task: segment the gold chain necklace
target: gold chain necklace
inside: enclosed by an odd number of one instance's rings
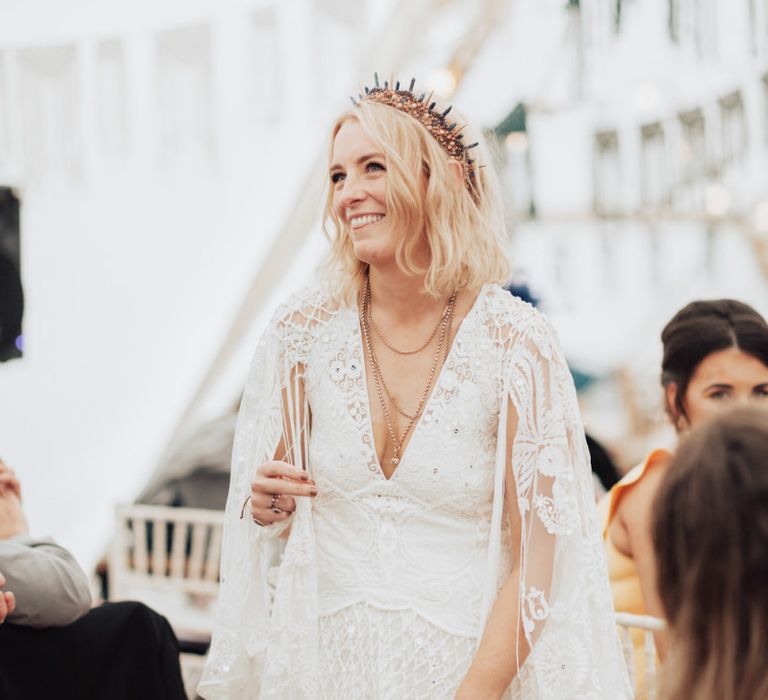
[[[439,357],[441,353],[441,347],[445,349],[443,356],[443,361],[446,361],[450,348],[450,340],[452,324],[455,310],[455,301],[456,293],[450,298],[446,308],[446,312],[441,318],[441,323],[440,327],[441,331],[436,352],[436,357]],[[415,414],[410,414],[405,411],[393,395],[388,386],[381,371],[375,351],[371,350],[373,355],[373,359],[379,372],[379,377],[385,394],[396,411],[404,417],[416,421],[420,416],[424,405],[420,405]],[[371,327],[371,310],[370,298],[366,304],[364,304],[364,309],[368,308],[365,317]]]
[[[444,344],[448,347],[452,324],[456,293],[454,293],[449,301],[449,313],[442,318],[442,330],[428,378],[427,384],[420,398],[416,413],[413,415],[403,414],[410,419],[399,440],[396,435],[382,387],[386,387],[372,346],[369,325],[371,296],[370,287],[370,281],[367,280],[360,317],[361,327],[366,348],[370,362],[377,394],[385,420],[386,427],[393,445],[393,456],[390,463],[396,468],[400,462],[402,446],[422,411],[433,382]],[[399,412],[403,413],[391,396],[390,392],[386,389],[387,396]]]
[[[450,311],[451,302],[455,301],[455,293],[450,299],[448,304],[436,324],[431,334],[421,347],[411,350],[401,350],[393,346],[385,337],[376,324],[372,313],[369,308],[369,314],[368,319],[370,326],[385,347],[399,355],[411,355],[416,354],[424,350],[433,340],[441,327],[444,323],[447,316]],[[368,282],[367,288],[370,286]]]
[[[410,414],[406,412],[392,394],[381,371],[378,359],[372,347],[371,352],[376,368],[384,392],[389,401],[398,413],[403,416],[414,421],[420,417],[424,405],[420,404],[415,414]],[[441,355],[441,349],[445,347],[444,360],[447,356],[450,345],[445,342],[446,332],[450,338],[448,330],[450,327],[449,323],[453,316],[453,306],[452,303],[448,314],[441,328],[441,332],[436,351],[436,358]],[[370,315],[370,305],[367,305],[368,310],[365,314],[366,323],[369,323]]]

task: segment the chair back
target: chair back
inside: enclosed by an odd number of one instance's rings
[[[622,646],[630,678],[633,693],[637,698],[639,691],[643,691],[642,697],[650,700],[654,700],[656,696],[657,662],[657,655],[653,633],[664,629],[665,623],[661,619],[646,615],[638,615],[616,611],[615,616],[621,638]],[[638,647],[635,642],[639,635],[642,639],[641,650],[642,658],[637,659]],[[643,678],[638,677],[638,668],[642,670]]]
[[[219,591],[219,569],[224,515],[221,511],[136,504],[119,504],[116,509],[116,532],[110,553],[109,582],[109,600],[135,599],[146,603],[165,615],[179,635],[191,638],[209,638],[212,625],[212,603]]]

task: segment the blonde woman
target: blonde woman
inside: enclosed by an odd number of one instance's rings
[[[246,388],[235,444],[222,565],[222,590],[212,647],[199,691],[207,698],[502,698],[627,698],[626,679],[616,641],[605,564],[597,530],[587,452],[571,380],[551,328],[541,315],[497,286],[508,274],[496,184],[483,146],[427,97],[377,81],[331,129],[326,217],[331,243],[329,285],[305,290],[279,307],[257,350]],[[275,554],[278,537],[287,538],[282,556]]]
[[[768,412],[760,406],[738,408],[701,424],[679,447],[666,472],[654,504],[652,539],[658,570],[658,592],[669,626],[669,655],[663,669],[660,697],[664,700],[768,700],[768,474]]]

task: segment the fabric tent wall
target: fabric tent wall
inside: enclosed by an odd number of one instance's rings
[[[89,567],[103,552],[111,533],[114,502],[132,500],[151,477],[171,441],[232,402],[244,376],[249,346],[276,297],[306,283],[322,251],[320,232],[306,224],[318,210],[317,193],[302,188],[311,173],[324,177],[317,164],[332,117],[346,107],[349,86],[382,65],[394,71],[412,61],[432,12],[458,9],[468,30],[494,1],[448,4],[434,0],[360,3],[356,0],[268,2],[263,1],[94,3],[83,0],[62,5],[34,0],[20,8],[0,4],[0,183],[16,186],[22,194],[23,279],[28,294],[25,358],[0,366],[0,453],[21,477],[32,531],[55,536]],[[301,229],[291,230],[292,249],[282,251],[272,284],[256,279],[268,253],[293,220]]]
[[[320,146],[330,116],[341,104],[323,98],[311,123],[269,77],[274,71],[300,95],[314,91],[311,69],[315,47],[310,28],[317,18],[311,3],[163,3],[162,10],[143,2],[130,11],[75,2],[59,23],[34,21],[24,8],[0,7],[0,183],[17,187],[22,196],[22,274],[27,295],[25,358],[0,365],[0,454],[21,476],[31,531],[55,536],[89,567],[102,552],[110,535],[114,502],[133,500],[152,472],[199,378],[204,375],[264,254],[297,200],[297,189]],[[299,254],[304,244],[297,242],[296,283],[309,278],[315,260]],[[340,69],[322,90],[338,94],[353,78]],[[355,25],[341,24],[334,29],[356,51]],[[40,16],[51,18],[62,9],[55,3],[32,2]],[[273,43],[272,64],[264,63],[264,41]]]

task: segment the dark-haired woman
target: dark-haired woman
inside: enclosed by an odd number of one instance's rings
[[[664,700],[707,700],[723,698],[730,700],[766,700],[768,694],[768,504],[768,413],[755,407],[742,407],[719,416],[694,430],[678,449],[661,484],[654,505],[652,539],[657,563],[659,596],[668,622],[669,651],[661,679],[660,697]]]
[[[663,355],[661,381],[665,394],[666,411],[679,434],[691,427],[733,405],[750,401],[765,401],[768,396],[768,325],[763,317],[747,304],[733,300],[694,301],[676,313],[662,331]],[[656,589],[656,566],[651,538],[652,505],[671,454],[663,450],[654,450],[644,461],[629,472],[601,501],[599,509],[603,522],[611,584],[616,611],[665,617]],[[645,671],[642,650],[642,633],[635,636],[636,675],[642,688]],[[660,659],[664,659],[666,648],[665,633],[656,633],[656,644]]]

